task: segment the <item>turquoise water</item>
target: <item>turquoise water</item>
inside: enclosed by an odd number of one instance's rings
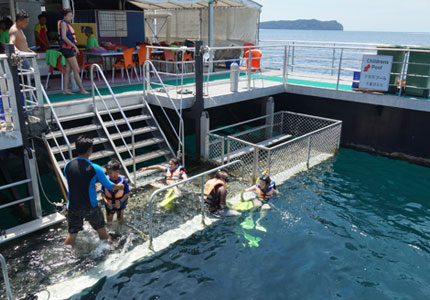
[[[222,220],[187,239],[177,242],[165,250],[137,263],[114,277],[101,280],[97,286],[72,299],[428,299],[430,291],[428,262],[430,258],[430,205],[428,201],[427,185],[430,179],[430,169],[351,150],[342,149],[336,157],[290,179],[278,187],[282,195],[272,201],[274,207],[261,219],[260,224],[267,229],[267,233],[253,229],[245,230],[239,225],[247,217],[252,216],[255,222],[260,216],[260,212],[247,213],[243,216]],[[260,238],[259,247],[250,247],[245,235]]]

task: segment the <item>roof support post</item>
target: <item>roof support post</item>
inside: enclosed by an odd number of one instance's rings
[[[9,0],[9,5],[10,15],[13,22],[17,21],[16,20],[16,14],[15,1],[13,0]]]
[[[209,0],[208,5],[208,43],[209,47],[213,47],[214,45],[214,13],[213,0]],[[209,62],[210,60],[209,68],[209,72],[212,72],[213,70],[213,62],[212,64],[213,58],[213,51],[210,51],[210,55]]]

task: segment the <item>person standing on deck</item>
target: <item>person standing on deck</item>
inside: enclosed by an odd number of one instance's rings
[[[7,44],[9,43],[9,28],[7,28],[7,24],[6,19],[2,19],[1,21],[0,19],[0,43]]]
[[[47,16],[44,12],[38,16],[39,23],[35,25],[34,32],[35,36],[36,46],[40,46],[39,51],[42,52],[46,52],[46,50],[50,48],[49,45],[47,35],[47,28],[46,24],[47,20]]]
[[[68,227],[68,234],[65,241],[65,245],[73,245],[79,231],[83,230],[83,220],[86,219],[97,232],[101,240],[107,240],[109,237],[105,224],[104,216],[98,204],[95,184],[97,179],[108,191],[124,190],[124,184],[114,184],[107,178],[103,170],[99,165],[92,163],[89,159],[93,149],[93,139],[80,135],[75,142],[78,156],[66,164],[64,168],[64,174],[67,180],[69,188],[68,215],[67,213]]]
[[[63,95],[73,95],[73,92],[68,91],[68,87],[70,79],[71,72],[73,71],[75,80],[80,90],[80,94],[89,94],[89,92],[84,89],[81,82],[79,74],[79,66],[75,55],[79,54],[79,50],[76,45],[76,36],[75,32],[71,23],[73,18],[73,13],[71,9],[63,9],[63,19],[58,21],[58,31],[60,39],[61,50],[60,50],[66,59],[66,72],[64,78],[64,86]]]

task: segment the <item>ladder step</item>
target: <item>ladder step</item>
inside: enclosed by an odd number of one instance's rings
[[[153,145],[163,142],[163,139],[159,138],[151,138],[149,139],[135,143],[135,149],[137,149],[150,146]],[[122,153],[127,151],[127,149],[126,145],[122,145],[122,146],[117,147],[118,152]],[[128,146],[131,152],[132,147],[131,143],[129,143]]]
[[[139,163],[153,159],[164,156],[170,154],[170,151],[166,150],[156,150],[158,151],[153,151],[149,153],[143,155],[139,155],[135,160],[137,165],[138,162]],[[130,166],[133,165],[133,159],[131,158],[129,158],[123,161],[126,166]]]
[[[143,134],[158,130],[158,128],[153,126],[145,126],[147,127],[135,129],[134,132],[135,136],[141,134]],[[120,133],[114,133],[116,134],[111,134],[110,137],[114,140],[120,139],[121,137]],[[131,133],[130,131],[126,131],[121,133],[123,137],[131,137]]]
[[[64,132],[67,136],[74,135],[86,132],[97,130],[102,128],[102,126],[98,124],[89,124],[91,125],[87,125],[66,129],[65,128]],[[140,116],[136,116],[127,118],[130,124],[131,123],[150,119],[152,117],[148,115],[138,115]],[[61,131],[57,130],[52,132],[46,136],[48,140],[49,139],[61,137],[62,135]],[[117,119],[119,120],[115,120],[115,124],[118,125],[123,125],[127,123],[124,119]],[[111,122],[106,122],[104,123],[106,127],[110,127],[114,126],[114,121],[109,121]]]
[[[103,143],[108,142],[108,139],[104,137],[97,137],[93,138],[93,145],[95,145]],[[56,146],[51,147],[52,154],[56,154],[60,153],[60,151]],[[67,145],[62,145],[60,146],[61,152],[67,152],[68,150],[68,149]],[[72,143],[71,146],[72,151],[76,149],[75,143]]]
[[[92,161],[107,157],[114,156],[115,154],[115,152],[114,151],[106,150],[101,150],[103,151],[99,151],[92,153],[92,154],[89,159]],[[58,162],[59,167],[62,168],[64,167],[66,163],[63,161],[59,161],[61,162]]]
[[[89,113],[84,113],[73,115],[63,117],[59,118],[60,123],[65,122],[81,119],[93,117],[95,116],[94,112],[87,112]],[[123,112],[128,111],[134,110],[137,109],[142,108],[145,106],[142,104],[136,104],[138,105],[133,105],[122,107]],[[119,108],[115,108],[110,110],[111,113],[116,113],[120,111]],[[105,115],[109,113],[105,110],[101,111],[98,112],[102,115]],[[50,120],[51,119],[47,120],[50,121]]]

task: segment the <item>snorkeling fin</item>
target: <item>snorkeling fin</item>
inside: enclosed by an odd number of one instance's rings
[[[231,208],[236,210],[243,211],[252,209],[254,206],[253,202],[251,199],[250,201],[240,202],[236,203],[231,206]]]
[[[261,238],[259,237],[255,237],[245,232],[244,231],[244,236],[247,241],[248,239],[248,245],[251,247],[259,247],[259,243],[261,240]]]
[[[255,227],[255,229],[263,232],[267,232],[267,229],[259,224],[257,223]]]
[[[241,223],[240,224],[243,229],[247,229],[247,230],[255,228],[254,227],[254,222],[252,218],[250,217],[248,217]]]
[[[171,188],[167,194],[165,196],[164,200],[159,203],[158,206],[161,207],[167,208],[168,205],[174,200],[180,196],[176,194],[175,195],[173,188]]]

